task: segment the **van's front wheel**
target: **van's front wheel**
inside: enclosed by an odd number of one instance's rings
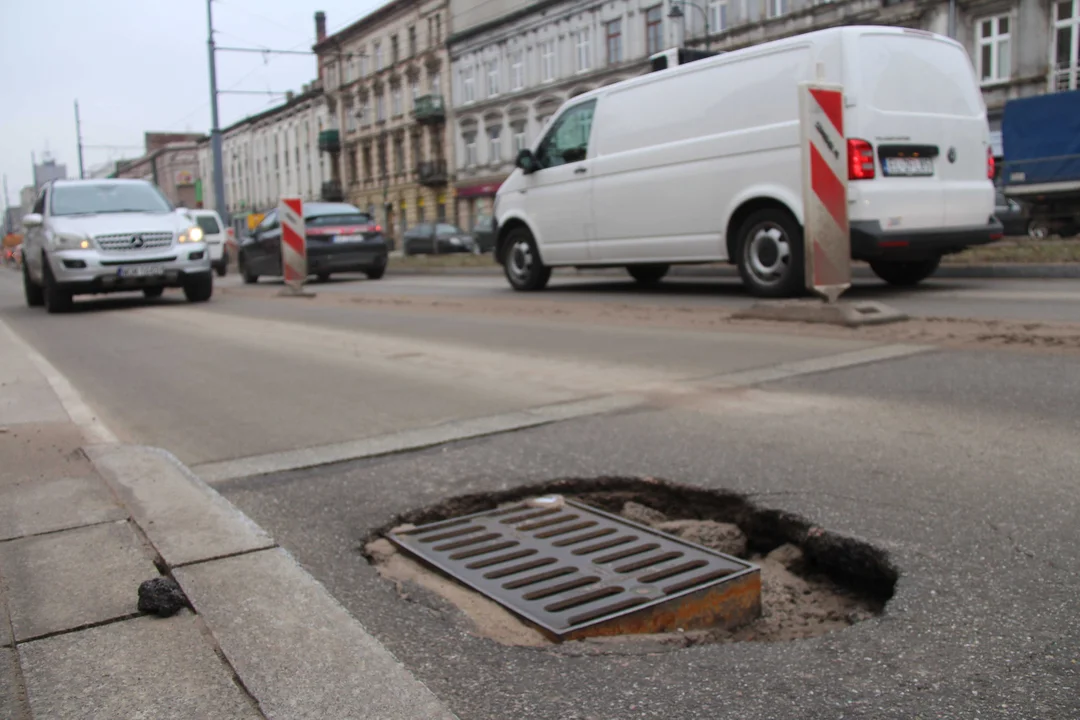
[[[870,266],[872,270],[878,277],[891,285],[908,287],[916,285],[934,273],[937,269],[941,260],[940,256],[925,260],[908,262],[886,261],[870,261]]]
[[[552,269],[543,265],[534,240],[528,230],[520,227],[510,231],[507,241],[508,245],[504,258],[504,270],[509,283],[516,291],[540,291],[548,284]]]
[[[802,231],[795,219],[786,211],[778,209],[764,209],[755,212],[748,217],[739,230],[737,264],[744,284],[750,293],[757,296],[774,298],[801,295],[804,289],[803,238]]]

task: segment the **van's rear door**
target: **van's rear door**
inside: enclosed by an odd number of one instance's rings
[[[988,128],[985,108],[970,60],[961,46],[945,38],[921,31],[861,28],[848,46],[849,60],[845,62],[849,101],[856,105],[849,109],[849,136],[872,142],[877,162],[877,176],[872,180],[852,181],[852,219],[878,219],[886,231],[985,224],[993,211],[993,193],[987,175]]]

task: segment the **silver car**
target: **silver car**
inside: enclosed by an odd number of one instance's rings
[[[112,179],[108,180],[61,180],[50,183],[42,189],[32,212],[23,218],[25,232],[23,274],[27,305],[44,306],[52,314],[70,309],[73,295],[140,290],[149,298],[159,297],[167,287],[181,287],[190,302],[209,301],[213,288],[210,252],[199,227],[185,211],[174,209],[156,186],[143,180]]]

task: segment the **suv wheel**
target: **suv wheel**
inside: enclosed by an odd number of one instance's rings
[[[769,208],[757,211],[751,214],[743,224],[737,234],[737,265],[744,284],[750,293],[756,296],[774,298],[799,296],[804,293],[803,236],[801,227],[790,213],[785,210]]]
[[[542,264],[535,242],[530,232],[524,228],[519,227],[510,231],[507,241],[507,248],[504,259],[504,268],[506,276],[513,289],[520,291],[538,291],[544,289],[551,276],[552,269]]]
[[[879,278],[892,285],[906,287],[914,286],[934,273],[938,267],[941,260],[940,256],[926,260],[903,262],[875,260],[869,262],[871,269]]]
[[[44,293],[44,304],[48,313],[53,314],[68,312],[72,305],[72,294],[57,283],[51,271],[47,259],[43,257]]]
[[[211,298],[213,290],[213,277],[211,273],[207,272],[188,276],[184,281],[183,286],[184,293],[187,300],[194,303],[207,301]]]
[[[376,280],[381,279],[384,275],[386,271],[386,265],[381,266],[364,271],[367,278],[371,280]]]
[[[28,267],[24,261],[22,268],[24,291],[26,302],[29,307],[41,307],[44,303],[44,293],[42,287],[33,282],[29,274]]]

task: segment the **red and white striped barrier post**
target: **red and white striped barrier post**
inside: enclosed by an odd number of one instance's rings
[[[303,286],[307,276],[306,241],[306,231],[303,213],[303,203],[301,198],[281,198],[278,210],[281,229],[281,245],[282,267],[286,287],[290,294],[299,295],[303,294]]]
[[[832,303],[851,285],[850,240],[847,197],[848,171],[848,154],[843,122],[844,102],[842,86],[813,82],[803,82],[799,90],[804,212],[804,245],[806,286]]]

